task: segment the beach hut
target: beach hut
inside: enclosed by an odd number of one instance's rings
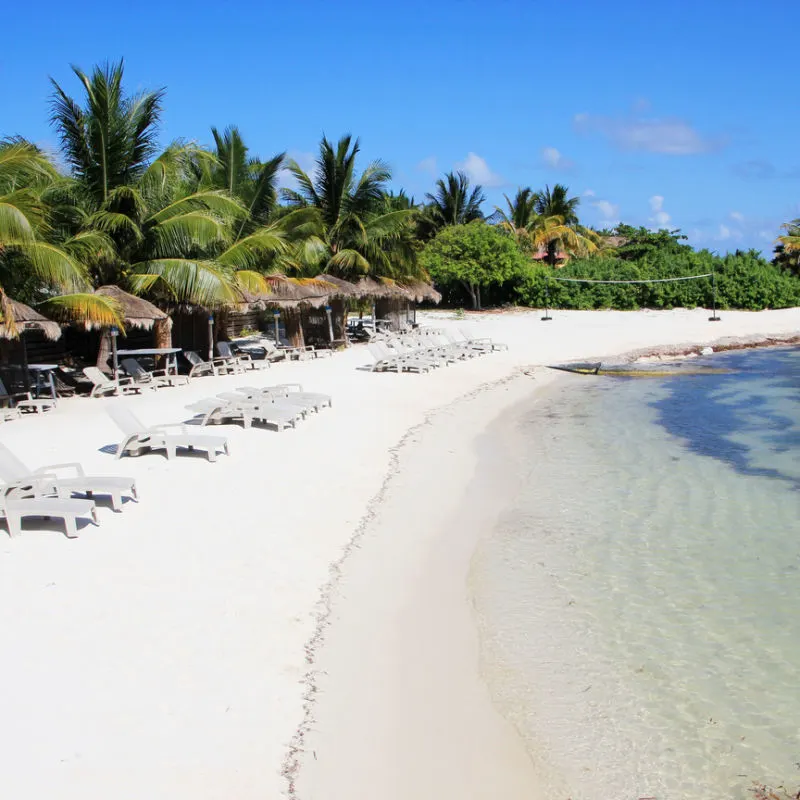
[[[352,299],[362,298],[366,296],[356,285],[336,276],[325,273],[316,276],[314,280],[321,282],[329,287],[328,300],[324,315],[319,312],[314,313],[310,312],[304,314],[303,321],[305,331],[310,341],[329,345],[342,344],[347,345],[346,328],[347,324],[348,302]]]
[[[287,341],[293,346],[302,347],[305,343],[302,321],[303,310],[315,310],[327,305],[332,286],[316,279],[291,279],[281,275],[267,276],[270,289],[269,293],[257,295],[243,293],[242,307],[229,315],[226,331],[229,337],[238,336],[244,328],[257,327],[263,312],[272,310],[273,319],[266,318],[265,323],[269,329],[270,323],[275,326],[275,335],[278,340],[279,323],[282,319]]]
[[[62,334],[61,326],[56,322],[48,319],[28,305],[12,299],[4,294],[0,294],[0,338],[7,341],[19,341],[19,349],[16,356],[21,362],[22,381],[27,392],[31,384],[27,332],[39,332],[45,341],[54,342],[60,338]],[[14,360],[13,350],[6,352],[6,360]],[[19,380],[19,370],[13,370],[16,376],[15,380]]]
[[[143,298],[131,294],[114,285],[104,285],[95,290],[95,294],[111,299],[119,309],[119,315],[125,326],[126,332],[132,329],[154,332],[154,348],[168,348],[172,346],[171,334],[172,322],[168,314]],[[114,329],[102,328],[97,361],[97,366],[105,371],[108,366],[108,360],[115,346],[115,339],[119,332]],[[94,329],[96,325],[86,322],[84,326],[88,331]]]

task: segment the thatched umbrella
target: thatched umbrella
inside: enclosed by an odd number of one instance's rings
[[[171,347],[171,319],[165,312],[143,298],[131,294],[114,285],[104,285],[95,290],[94,294],[111,299],[119,309],[119,315],[126,327],[150,330],[154,328],[158,347]],[[117,330],[104,328],[97,359],[97,364],[101,369],[106,366],[110,350],[113,358],[113,370],[115,377],[118,370],[116,347]],[[84,323],[87,329],[98,327],[91,323]]]
[[[400,288],[404,291],[411,301],[418,303],[425,301],[429,301],[437,304],[441,301],[442,296],[432,285],[419,281],[412,281],[399,283]]]
[[[9,339],[17,339],[25,330],[36,329],[41,330],[49,340],[54,341],[61,337],[61,326],[56,322],[48,319],[32,308],[16,300],[3,296],[2,309],[0,320],[0,338]]]
[[[346,301],[351,298],[361,298],[367,296],[358,286],[339,277],[324,273],[316,276],[315,280],[324,282],[332,287],[329,297],[329,305],[325,307],[328,320],[328,331],[330,343],[335,340],[334,329],[334,316],[337,322],[341,321],[342,336],[346,344],[347,338],[345,334],[347,322],[347,310]]]
[[[27,343],[23,334],[28,330],[41,330],[49,340],[54,341],[61,337],[61,326],[56,322],[48,319],[41,314],[25,304],[12,299],[0,291],[0,338],[9,340],[20,339],[22,347],[23,374],[26,390],[30,388],[30,373],[28,362]]]

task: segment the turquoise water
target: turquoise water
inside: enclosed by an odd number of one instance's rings
[[[746,798],[753,782],[800,784],[800,349],[773,349],[712,356],[702,362],[732,369],[730,374],[649,379],[575,378],[515,421],[517,450],[508,461],[522,476],[519,495],[473,558],[470,586],[481,632],[483,672],[496,705],[517,727],[555,800],[656,797],[660,800]]]

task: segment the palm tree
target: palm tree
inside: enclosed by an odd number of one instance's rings
[[[346,278],[365,274],[397,276],[410,268],[403,245],[413,210],[409,208],[395,208],[387,204],[385,188],[392,175],[388,166],[380,160],[372,161],[363,172],[358,175],[355,165],[360,148],[359,140],[345,135],[334,145],[323,135],[314,171],[311,176],[294,161],[289,161],[289,169],[298,185],[298,189],[283,189],[283,196],[294,211],[282,219],[295,242],[294,256],[298,265],[306,271],[322,270]]]
[[[44,195],[61,179],[51,163],[37,147],[19,137],[0,141],[0,295],[7,291],[33,303],[66,291],[72,294],[56,298],[63,308],[70,309],[80,319],[98,324],[118,324],[120,319],[113,303],[91,294],[85,256],[104,245],[103,236],[75,236],[62,239],[48,221],[49,211]],[[13,321],[4,311],[7,326],[13,329]]]
[[[72,170],[72,181],[63,187],[60,219],[71,219],[79,234],[103,234],[113,245],[111,256],[99,259],[92,267],[95,283],[127,283],[135,291],[148,293],[167,304],[187,304],[211,307],[237,300],[241,289],[267,291],[267,285],[257,267],[262,259],[287,249],[280,232],[266,231],[253,225],[250,209],[229,193],[230,185],[245,190],[235,171],[240,166],[237,137],[218,137],[227,163],[192,145],[173,144],[155,159],[163,90],[127,97],[122,89],[123,62],[94,69],[90,77],[73,66],[86,94],[83,107],[53,81],[52,120],[60,136],[65,157]],[[270,202],[268,178],[248,195],[252,207],[257,214]],[[209,186],[198,180],[198,171],[210,176]],[[224,176],[225,187],[215,188],[214,178]]]
[[[532,235],[539,219],[538,215],[535,210],[538,196],[530,187],[518,189],[513,201],[505,194],[506,210],[496,206],[492,219],[501,229],[509,233],[523,250],[528,251],[537,246]]]
[[[775,249],[775,254],[774,261],[793,273],[800,275],[800,217],[782,226],[787,233],[777,238],[778,243]]]
[[[426,193],[428,203],[420,220],[420,235],[424,238],[430,238],[444,227],[452,225],[461,225],[484,218],[480,205],[486,200],[482,186],[478,185],[471,188],[469,178],[464,172],[448,172],[444,177],[437,180],[435,193]]]
[[[569,254],[582,254],[594,252],[597,248],[600,237],[594,232],[580,225],[576,210],[580,202],[579,197],[568,197],[568,187],[562,184],[555,184],[551,191],[549,186],[535,194],[534,211],[538,216],[533,232],[534,243],[546,247],[545,262],[552,266],[557,264],[559,250]]]

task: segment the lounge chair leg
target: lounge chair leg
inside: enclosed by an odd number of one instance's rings
[[[65,534],[67,538],[78,538],[77,525],[75,517],[65,516],[64,518],[65,530]]]

